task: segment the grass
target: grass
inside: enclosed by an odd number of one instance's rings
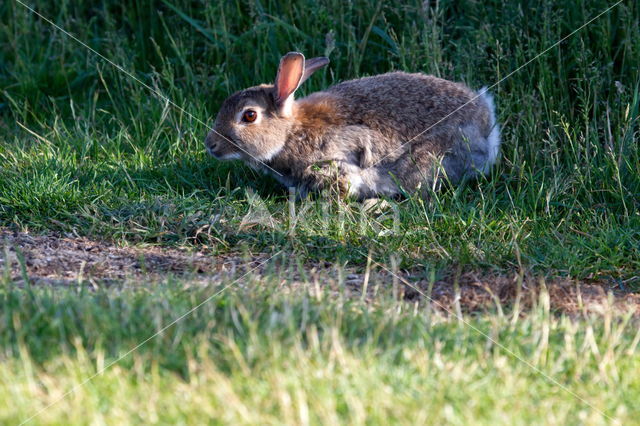
[[[378,262],[416,271],[489,270],[504,274],[523,269],[541,275],[624,283],[633,291],[640,287],[640,5],[627,0],[492,89],[503,128],[502,160],[487,178],[433,194],[429,203],[410,196],[385,211],[364,211],[358,203],[328,198],[289,203],[285,188],[237,163],[220,163],[205,155],[202,141],[221,101],[233,91],[273,79],[280,55],[291,50],[330,57],[331,65],[304,84],[304,94],[350,78],[393,70],[424,71],[478,88],[495,83],[613,4],[604,0],[553,2],[291,1],[152,1],[52,2],[33,0],[29,5],[183,108],[179,110],[12,0],[0,3],[0,227],[35,233],[67,233],[129,245],[173,246],[219,254],[283,251],[293,265],[326,262],[364,269],[369,253]],[[35,419],[42,423],[192,423],[214,419],[221,423],[385,423],[389,422],[462,423],[606,423],[601,411],[623,423],[638,421],[637,321],[624,316],[570,318],[552,314],[543,300],[523,318],[492,312],[464,318],[596,407],[590,408],[454,318],[435,314],[424,304],[398,301],[385,291],[367,303],[328,289],[317,294],[311,276],[303,277],[301,288],[291,288],[273,272],[228,290]],[[13,424],[26,418],[220,288],[222,282],[200,287],[183,277],[100,289],[19,288],[6,277],[0,288],[0,421]]]
[[[365,263],[359,247],[385,261],[392,252],[406,265],[436,265],[443,268],[459,263],[473,267],[513,269],[518,250],[524,263],[532,269],[584,278],[632,278],[640,268],[640,158],[638,140],[640,37],[638,4],[625,2],[493,89],[504,130],[502,161],[489,178],[435,195],[429,204],[412,197],[401,204],[396,232],[380,232],[375,214],[361,219],[356,203],[330,205],[330,217],[312,202],[305,214],[306,226],[298,226],[294,240],[282,232],[261,226],[239,233],[239,224],[251,207],[244,188],[253,188],[282,228],[289,226],[287,195],[275,182],[236,163],[219,163],[204,154],[202,139],[219,103],[232,91],[273,79],[280,54],[296,48],[310,55],[328,54],[332,61],[329,70],[309,81],[302,91],[308,93],[344,79],[398,69],[429,72],[477,87],[494,83],[606,8],[606,1],[530,5],[517,2],[461,5],[445,2],[424,9],[421,2],[365,7],[356,2],[223,2],[214,4],[191,2],[72,3],[62,9],[41,1],[32,4],[43,14],[168,97],[187,112],[174,109],[138,83],[11,0],[0,7],[0,70],[1,116],[0,223],[37,232],[57,230],[130,243],[207,246],[216,251],[231,251],[241,244],[257,249],[279,246],[307,258]]]
[[[241,424],[291,423],[401,423],[561,424],[608,423],[602,412],[622,423],[634,423],[640,411],[636,396],[640,387],[637,322],[628,315],[585,316],[580,322],[551,314],[544,293],[536,306],[526,317],[490,315],[467,317],[468,325],[435,312],[425,314],[424,306],[398,302],[389,291],[382,291],[373,303],[316,290],[311,282],[292,288],[275,279],[247,278],[246,285],[221,293],[192,314],[36,417],[39,424],[137,423],[198,423],[207,422]],[[37,287],[27,291],[7,285],[0,291],[2,346],[9,349],[0,368],[0,421],[8,424],[23,421],[99,370],[197,303],[215,294],[224,285],[185,287],[185,283],[170,279],[154,286],[92,291],[80,288],[63,290]],[[495,341],[560,384],[553,383],[497,346]],[[559,384],[585,400],[580,400],[561,388]]]

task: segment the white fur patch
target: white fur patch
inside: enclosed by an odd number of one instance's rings
[[[490,167],[496,162],[498,155],[501,142],[500,137],[500,127],[497,121],[493,96],[489,93],[487,88],[483,87],[479,92],[480,98],[484,101],[488,108],[490,113],[490,120],[492,129],[487,139],[488,145],[488,158],[484,168],[482,169],[483,173],[488,173]]]
[[[277,148],[276,148],[262,156],[261,156],[260,160],[266,162],[271,160],[272,159],[281,152],[284,147],[284,143],[283,145]]]
[[[375,167],[363,169],[352,165],[353,168],[349,175],[350,189],[350,194],[360,197],[379,196],[383,195],[392,196],[398,193],[398,189],[388,174]]]
[[[242,159],[241,153],[235,152],[233,153],[226,154],[220,157],[220,160],[237,160]]]
[[[363,184],[363,180],[361,176],[357,174],[351,174],[349,178],[349,194],[352,195],[357,196],[360,192],[360,188],[361,188]]]
[[[294,101],[294,96],[292,93],[284,102],[281,107],[281,114],[286,117],[291,117],[293,114],[293,107],[295,100]]]

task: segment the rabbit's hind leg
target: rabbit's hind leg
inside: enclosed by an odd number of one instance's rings
[[[385,179],[380,179],[379,170],[375,168],[368,168],[364,169],[354,164],[341,162],[339,168],[337,178],[339,186],[344,197],[348,196],[356,199],[360,201],[370,198],[382,195],[389,195],[389,190],[396,191],[388,176],[385,178],[389,181],[387,185],[388,190],[384,190],[382,183]]]
[[[412,152],[398,159],[393,166],[390,173],[393,177],[396,185],[401,187],[402,191],[408,193],[419,191],[425,196],[429,192],[436,190],[441,186],[442,178],[446,174],[442,162],[443,156],[435,154],[430,147],[426,145],[422,147],[418,146],[413,148]]]

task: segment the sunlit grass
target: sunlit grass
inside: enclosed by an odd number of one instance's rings
[[[5,287],[0,293],[2,344],[8,357],[0,366],[0,418],[5,423],[16,423],[55,403],[36,417],[36,424],[145,423],[216,422],[233,424],[300,423],[416,423],[548,424],[607,423],[613,418],[623,423],[633,422],[640,410],[635,397],[639,388],[638,325],[629,315],[604,308],[604,314],[575,320],[551,314],[543,296],[528,315],[516,319],[508,309],[501,315],[465,316],[465,324],[451,316],[405,302],[394,301],[390,292],[380,293],[373,303],[316,291],[312,282],[284,291],[275,291],[276,281],[263,277],[259,283],[249,278],[246,286],[234,287],[214,298],[193,314],[104,371],[112,361],[218,290],[172,281],[149,288],[98,291],[34,289],[27,291]],[[98,372],[97,376],[61,400],[62,395]]]

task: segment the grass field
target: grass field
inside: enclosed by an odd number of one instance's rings
[[[253,1],[32,1],[27,4],[115,64],[120,70],[14,0],[0,3],[0,231],[4,247],[0,256],[0,423],[19,423],[52,404],[31,421],[44,424],[89,423],[420,423],[638,423],[640,390],[637,317],[609,305],[640,290],[640,4],[624,0],[557,46],[551,46],[616,3],[604,1],[483,2]],[[303,85],[306,94],[346,79],[394,70],[423,71],[479,88],[505,79],[493,88],[503,132],[502,160],[487,178],[433,194],[429,203],[410,196],[386,209],[366,210],[356,202],[328,197],[291,203],[286,189],[238,163],[219,163],[205,154],[202,141],[221,101],[231,92],[273,79],[280,56],[290,50],[331,57],[331,65]],[[558,281],[593,285],[616,294],[601,297],[596,307],[558,308],[552,287]],[[497,281],[510,283],[509,291],[535,288],[528,303],[498,294],[480,310],[461,303],[459,287],[487,283],[488,295]],[[67,391],[212,295],[206,304],[60,401]],[[452,289],[451,313],[428,303],[427,296],[447,285]],[[74,258],[91,245],[105,257]],[[460,277],[480,276],[468,285]]]

